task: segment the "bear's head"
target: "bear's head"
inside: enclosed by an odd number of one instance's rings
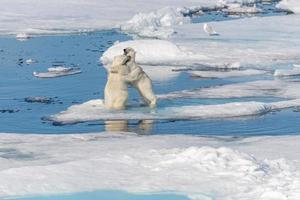
[[[119,56],[115,56],[113,61],[112,66],[115,66],[126,65],[126,63],[130,60],[130,56],[124,55],[117,55]]]
[[[121,65],[122,66],[127,68],[126,63],[127,65],[127,62],[131,60],[130,56],[122,55],[118,55],[120,56],[115,56],[111,67],[109,71],[111,73],[122,73],[122,69]]]
[[[128,47],[124,49],[123,48],[124,54],[124,55],[129,56],[134,60],[135,58],[136,52],[133,48],[129,47]]]

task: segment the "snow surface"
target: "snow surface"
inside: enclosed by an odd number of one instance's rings
[[[123,48],[129,46],[137,50],[137,61],[139,64],[156,65],[169,65],[200,66],[222,68],[222,66],[230,66],[234,63],[238,63],[241,66],[260,68],[265,68],[266,66],[288,64],[292,62],[299,62],[300,58],[299,50],[300,46],[300,39],[298,36],[300,33],[300,21],[297,15],[290,15],[286,16],[277,16],[257,18],[249,18],[237,20],[214,22],[209,23],[221,34],[217,37],[209,37],[202,30],[203,24],[187,24],[173,27],[177,34],[173,34],[169,40],[140,40],[128,41],[115,44],[104,53],[101,59],[104,65],[109,64],[115,55],[121,54]]]
[[[251,76],[262,75],[267,73],[267,71],[262,70],[248,69],[246,70],[242,70],[224,71],[192,71],[188,73],[190,73],[192,77],[209,78],[225,78],[236,77]]]
[[[186,24],[173,28],[178,33],[171,36],[170,41],[187,53],[201,55],[207,58],[202,63],[202,64],[217,65],[238,62],[243,66],[251,66],[264,68],[268,66],[290,63],[294,61],[299,63],[300,57],[299,51],[300,47],[300,24],[299,15],[289,15],[285,16],[257,17],[215,22],[210,22],[210,25],[216,29],[220,35],[217,37],[209,37],[206,33],[202,31],[203,23],[193,24]],[[197,64],[201,63],[199,60]]]
[[[177,91],[166,94],[156,95],[160,99],[186,98],[230,98],[253,97],[277,97],[289,99],[295,99],[300,98],[299,90],[300,86],[299,82],[286,81],[280,80],[263,80],[241,83],[237,83],[218,86],[206,88],[202,88],[187,90]]]
[[[48,119],[58,124],[72,124],[76,123],[100,120],[137,120],[160,119],[214,119],[225,118],[244,117],[265,114],[269,112],[274,111],[291,108],[298,107],[300,106],[300,99],[281,101],[272,103],[254,102],[256,101],[246,102],[237,102],[212,105],[204,105],[182,106],[174,107],[156,108],[158,109],[144,112],[140,110],[134,110],[114,111],[105,108],[103,100],[99,99],[95,99],[81,104],[70,106],[67,110],[51,116]]]
[[[198,60],[202,60],[206,58],[202,55],[190,54],[187,52],[182,51],[179,47],[172,43],[166,40],[129,40],[131,41],[120,42],[115,44],[103,53],[102,57],[100,59],[104,65],[108,65],[112,63],[113,58],[117,55],[123,54],[123,49],[129,47],[133,48],[136,52],[136,62],[140,64],[153,65],[179,65],[183,63],[188,63],[192,64]]]
[[[146,13],[140,13],[136,14],[133,18],[128,21],[120,26],[121,31],[131,34],[135,34],[139,37],[147,37],[152,38],[167,39],[170,35],[174,34],[173,26],[188,23],[191,21],[189,17],[184,17],[179,9],[169,8],[171,7],[167,7],[158,10],[154,12]]]
[[[274,200],[296,200],[300,198],[300,177],[299,148],[295,148],[300,142],[300,136],[257,137],[243,138],[219,137],[203,137],[179,135],[145,136],[141,137],[134,134],[108,132],[95,134],[49,135],[15,134],[0,133],[0,144],[1,148],[0,155],[1,164],[0,169],[0,198],[11,197],[22,195],[37,195],[89,191],[102,189],[123,190],[135,193],[154,193],[166,191],[186,195],[192,199],[199,200],[205,199],[236,200],[242,199],[247,200],[253,199]]]
[[[116,28],[123,27],[128,32],[132,32],[139,31],[139,34],[146,33],[156,37],[160,37],[162,32],[168,32],[166,26],[170,21],[172,25],[181,24],[180,20],[176,22],[172,17],[179,19],[180,12],[187,11],[196,7],[199,9],[208,8],[223,7],[228,4],[234,3],[245,4],[258,1],[259,0],[187,0],[183,1],[179,0],[163,0],[165,1],[153,0],[144,1],[136,0],[127,1],[109,0],[66,0],[62,1],[58,0],[45,1],[35,0],[2,0],[0,10],[1,14],[0,19],[0,34],[18,34],[22,33],[27,34],[50,34],[65,33],[82,32]],[[171,7],[177,12],[170,15],[170,13],[161,15],[159,10],[166,7]],[[156,28],[160,29],[160,31],[152,31]],[[145,25],[149,27],[141,27]],[[130,23],[137,22],[137,24]],[[153,29],[151,30],[150,25]]]

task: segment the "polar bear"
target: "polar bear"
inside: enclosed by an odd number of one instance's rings
[[[154,94],[152,87],[152,81],[139,65],[135,62],[135,57],[136,53],[133,48],[127,47],[129,48],[124,49],[124,55],[129,56],[129,60],[127,63],[128,68],[129,66],[130,72],[128,75],[128,80],[130,84],[138,90],[140,94],[143,98],[146,103],[152,108],[156,107],[157,99],[155,95]]]
[[[121,55],[117,56],[115,56],[111,67],[108,73],[108,77],[104,92],[104,104],[106,108],[111,109],[116,109],[118,110],[125,109],[128,97],[128,81],[126,81],[126,76],[128,75],[129,71],[129,67],[126,65],[130,58],[129,56]]]

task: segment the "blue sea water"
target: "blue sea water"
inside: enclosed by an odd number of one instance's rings
[[[0,82],[0,132],[25,133],[53,134],[99,132],[106,129],[105,122],[101,121],[61,126],[56,126],[43,118],[67,109],[71,105],[85,102],[92,99],[103,98],[103,91],[106,81],[106,71],[98,60],[101,54],[117,40],[122,41],[131,39],[130,37],[112,30],[85,34],[35,37],[27,41],[20,42],[10,37],[1,37],[0,68],[1,77]],[[266,135],[297,134],[300,127],[299,121],[300,116],[297,110],[286,110],[252,118],[212,120],[157,121],[148,124],[146,129],[142,121],[127,121],[128,126],[125,131],[131,131],[143,134],[189,134],[212,135]],[[174,91],[249,81],[263,79],[271,79],[271,76],[263,76],[243,78],[213,79],[198,79],[192,78],[184,72],[177,77],[166,82],[154,81],[154,89],[156,94],[162,94]],[[220,99],[185,99],[163,100],[159,102],[158,109],[168,106],[177,106],[199,104],[217,104],[235,101],[262,101],[267,102],[279,100],[278,98],[262,98]],[[52,66],[60,65],[80,67],[83,72],[80,74],[56,78],[42,79],[37,78],[32,75],[33,71],[41,72]],[[47,104],[43,103],[28,103],[25,98],[39,96],[49,98],[51,102]],[[137,105],[141,100],[137,92],[130,88],[130,102]],[[24,62],[28,59],[33,59],[38,62],[30,65]]]

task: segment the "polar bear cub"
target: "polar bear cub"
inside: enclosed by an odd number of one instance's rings
[[[107,82],[105,87],[104,94],[104,103],[106,108],[111,109],[116,109],[118,110],[125,109],[128,97],[128,87],[126,79],[126,77],[129,72],[129,67],[125,64],[130,60],[130,56],[121,55],[114,57],[114,59],[111,68],[109,69]]]
[[[132,48],[128,47],[129,48],[124,49],[124,55],[129,56],[129,60],[127,63],[128,68],[129,66],[130,72],[127,79],[131,85],[137,89],[142,97],[143,97],[144,101],[152,108],[156,107],[157,99],[155,95],[154,94],[152,87],[152,82],[150,78],[148,76],[143,70],[135,61],[136,52]]]

